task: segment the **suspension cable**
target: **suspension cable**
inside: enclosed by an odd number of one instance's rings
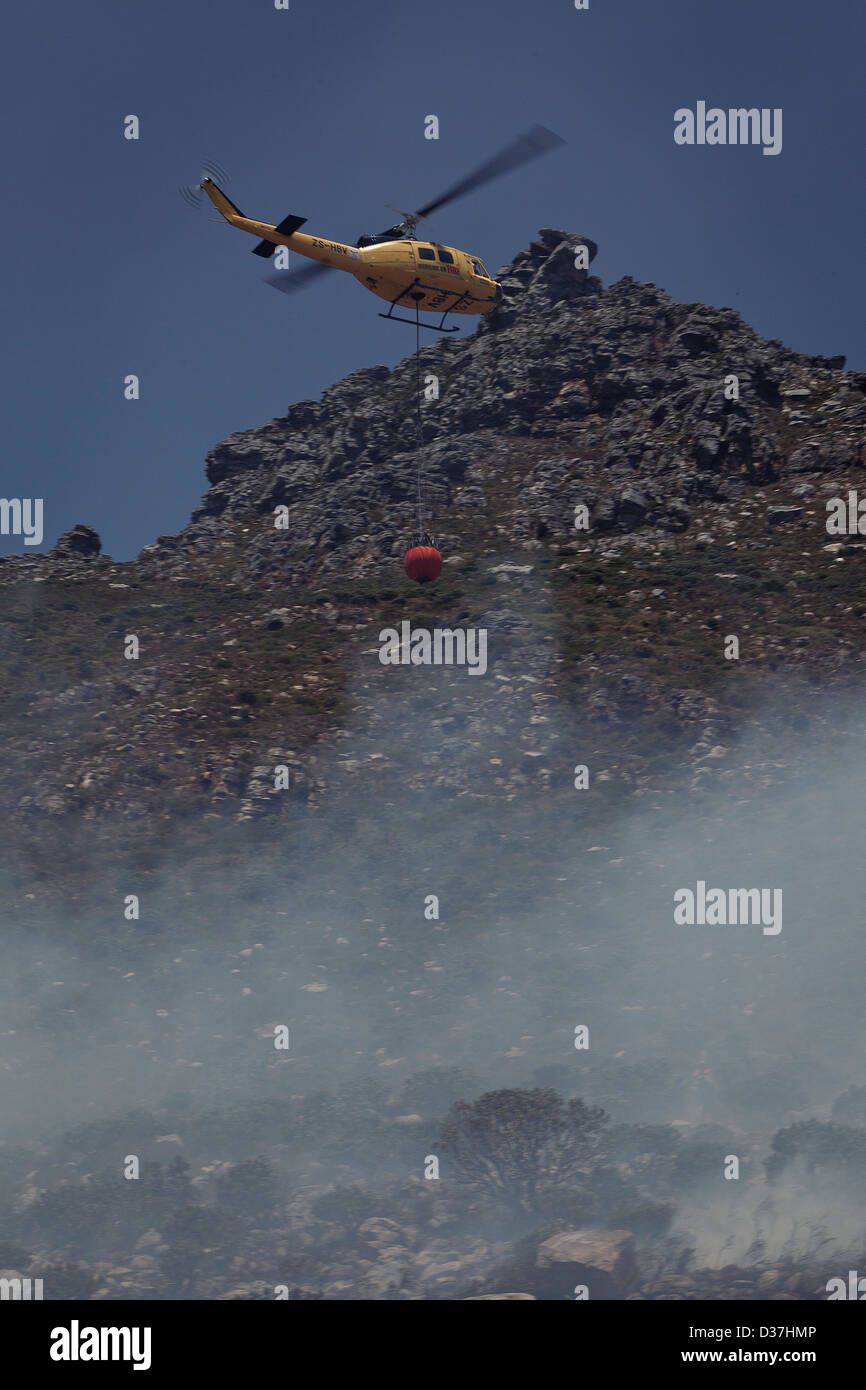
[[[424,534],[423,517],[423,497],[422,476],[424,444],[423,419],[421,405],[420,331],[420,311],[418,299],[416,302],[416,404],[418,428],[418,455],[417,478],[418,508],[419,540]]]
[[[418,419],[418,539],[424,536],[424,513],[423,490],[421,486],[421,466],[424,460],[424,424],[421,418],[421,312],[416,298],[416,408]]]

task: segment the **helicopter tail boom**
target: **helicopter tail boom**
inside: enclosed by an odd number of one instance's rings
[[[217,209],[230,224],[260,238],[253,252],[264,258],[269,257],[277,246],[286,246],[315,261],[354,273],[354,263],[358,258],[358,252],[353,248],[305,234],[297,235],[297,229],[306,222],[305,218],[289,215],[276,226],[248,218],[237,208],[212,179],[206,177],[201,186]]]
[[[212,179],[207,178],[200,184],[216,208],[229,223],[241,229],[264,238],[254,250],[256,254],[267,256],[273,253],[275,246],[281,244],[291,244],[288,239],[306,222],[305,218],[289,214],[277,227],[248,218],[240,210],[227,196]]]

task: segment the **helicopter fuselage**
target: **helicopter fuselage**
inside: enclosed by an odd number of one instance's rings
[[[265,242],[285,247],[305,257],[351,274],[367,289],[382,299],[424,311],[463,314],[488,314],[501,300],[501,291],[478,258],[453,247],[402,237],[358,247],[299,232],[283,233],[277,227],[242,216],[212,180],[206,179],[201,186],[228,222]]]

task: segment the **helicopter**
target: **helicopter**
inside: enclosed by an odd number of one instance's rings
[[[289,294],[334,269],[346,271],[379,298],[389,301],[389,311],[379,316],[387,320],[418,325],[420,311],[442,313],[439,325],[425,322],[424,326],[439,332],[457,332],[458,326],[444,326],[447,314],[490,314],[502,300],[502,290],[479,257],[459,249],[417,237],[417,225],[433,212],[469,192],[565,142],[546,127],[535,125],[438,197],[414,213],[400,212],[400,221],[381,233],[361,236],[351,245],[299,232],[307,219],[290,214],[275,226],[246,217],[209,175],[198,185],[229,224],[260,238],[252,253],[266,259],[272,257],[277,246],[285,246],[314,263],[267,277],[267,284]],[[415,319],[406,319],[394,313],[397,307],[415,306]]]

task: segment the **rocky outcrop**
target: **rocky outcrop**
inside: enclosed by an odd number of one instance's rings
[[[578,1230],[558,1233],[548,1238],[539,1246],[536,1262],[539,1273],[538,1296],[551,1298],[573,1296],[576,1285],[585,1288],[590,1299],[622,1298],[628,1292],[636,1277],[636,1267],[633,1236],[629,1231]]]
[[[844,358],[809,357],[758,337],[733,309],[674,304],[661,289],[626,278],[607,288],[581,264],[595,260],[598,247],[586,237],[548,228],[499,273],[504,302],[469,335],[423,347],[421,371],[439,395],[423,404],[424,443],[420,453],[415,424],[415,364],[410,357],[393,369],[366,367],[328,389],[319,401],[301,401],[267,425],[234,433],[208,453],[206,472],[211,486],[183,533],[148,546],[140,558],[147,573],[186,576],[236,528],[246,527],[236,552],[243,581],[267,587],[319,577],[373,575],[397,556],[414,521],[419,460],[423,464],[436,528],[446,552],[460,549],[466,529],[497,524],[498,534],[517,543],[533,537],[550,544],[573,535],[573,506],[586,503],[594,532],[681,532],[690,526],[692,499],[732,500],[744,490],[792,473],[821,472],[863,464],[866,376],[842,373]],[[283,531],[274,527],[276,507],[289,508],[290,523]],[[514,496],[511,508],[497,507],[503,487]]]
[[[481,530],[518,545],[538,539],[548,546],[573,539],[575,505],[589,509],[591,533],[662,535],[688,530],[695,500],[733,501],[746,489],[804,473],[825,476],[862,466],[866,457],[866,374],[843,372],[844,359],[795,353],[754,333],[733,309],[674,304],[663,290],[627,277],[606,288],[588,268],[599,248],[586,236],[546,228],[498,274],[504,301],[470,333],[423,347],[422,371],[433,397],[423,403],[424,445],[419,448],[415,417],[415,362],[410,356],[396,367],[366,366],[325,391],[320,401],[297,401],[282,418],[231,434],[206,456],[209,490],[178,537],[161,537],[142,552],[137,569],[145,576],[184,579],[209,572],[216,549],[224,552],[234,582],[267,589],[317,578],[371,576],[396,563],[415,520],[418,467],[422,466],[431,502],[431,520],[446,554],[459,553]],[[44,557],[16,556],[0,565],[0,581],[13,582],[70,561],[99,557],[99,539],[90,527],[76,526]],[[289,509],[281,526],[276,508]]]
[[[96,530],[90,525],[79,523],[68,532],[60,537],[50,552],[55,558],[67,558],[71,557],[90,558],[97,555],[101,552],[101,540]]]

